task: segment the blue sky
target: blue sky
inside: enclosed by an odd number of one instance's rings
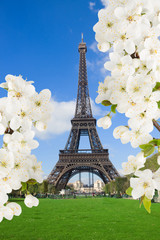
[[[93,28],[98,19],[97,14],[99,9],[104,7],[102,0],[91,1],[85,0],[65,0],[61,1],[57,0],[22,0],[24,1],[0,0],[0,82],[4,81],[5,75],[10,74],[17,75],[21,74],[23,77],[34,81],[36,89],[38,92],[45,88],[50,88],[54,102],[54,110],[52,122],[50,128],[45,136],[37,135],[41,146],[33,152],[42,163],[44,174],[48,175],[58,160],[59,150],[64,148],[69,134],[70,124],[70,120],[73,116],[74,112],[74,103],[77,93],[79,60],[78,45],[81,40],[81,32],[84,32],[84,40],[87,44],[88,49],[87,56],[88,76],[90,96],[94,102],[97,95],[98,82],[103,80],[108,73],[104,71],[103,65],[108,55],[97,51]],[[109,148],[110,159],[117,169],[121,169],[121,163],[127,160],[127,155],[137,153],[139,149],[131,149],[130,144],[122,145],[120,141],[113,138],[113,129],[117,126],[128,123],[123,115],[117,114],[113,119],[113,123],[111,129],[105,130],[98,128],[98,132],[102,143],[105,148]],[[107,108],[97,105],[93,102],[93,110],[94,114],[97,119],[107,112]],[[1,97],[5,94],[3,90],[0,90]]]

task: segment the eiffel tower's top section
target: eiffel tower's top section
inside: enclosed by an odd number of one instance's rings
[[[92,113],[90,101],[88,85],[87,73],[86,58],[86,54],[87,50],[86,43],[83,42],[83,33],[82,36],[82,40],[80,44],[79,45],[78,50],[80,54],[79,68],[79,72],[78,89],[77,98],[76,109],[74,118],[93,118]]]

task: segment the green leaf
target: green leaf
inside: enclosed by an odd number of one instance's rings
[[[140,199],[140,204],[139,206],[140,208],[143,202],[143,200],[145,196],[144,194]]]
[[[21,182],[22,185],[21,190],[21,191],[25,191],[27,188],[27,183],[25,182]]]
[[[143,144],[139,146],[140,148],[144,150],[149,149],[147,148],[154,146],[152,144],[146,143],[148,144]]]
[[[104,100],[100,103],[105,106],[109,106],[112,105],[110,101],[106,100]]]
[[[160,101],[156,103],[158,104],[158,107],[160,110]]]
[[[144,152],[144,156],[146,157],[152,154],[155,150],[154,144],[144,144],[139,146],[142,150]]]
[[[153,88],[153,92],[159,90],[160,90],[160,82],[157,82],[155,87]]]
[[[37,181],[34,179],[29,179],[27,182],[28,184],[33,185],[37,184]]]
[[[151,208],[150,210],[151,205],[151,201],[152,200],[148,199],[145,195],[143,199],[143,204],[148,213],[151,213]]]
[[[144,157],[148,157],[149,156],[153,153],[154,153],[155,149],[156,148],[152,145],[149,146],[151,147],[146,148],[148,149],[143,150],[144,154]]]
[[[160,139],[154,139],[150,141],[149,144],[151,144],[155,146],[160,146]]]
[[[114,113],[116,113],[117,103],[116,105],[112,105],[111,107],[111,111]]]
[[[132,194],[131,194],[133,189],[134,188],[130,187],[126,190],[126,194],[130,196],[132,196]]]

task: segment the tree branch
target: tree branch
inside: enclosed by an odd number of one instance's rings
[[[156,127],[159,132],[160,132],[160,126],[157,122],[157,121],[153,119],[152,122],[153,120],[153,125]]]

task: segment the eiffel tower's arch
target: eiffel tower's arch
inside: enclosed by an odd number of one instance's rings
[[[79,45],[78,50],[80,54],[79,69],[78,90],[77,95],[77,100],[75,114],[74,118],[71,121],[72,127],[64,150],[60,150],[59,159],[57,163],[53,169],[48,177],[48,182],[54,184],[57,189],[61,189],[65,187],[71,176],[77,172],[89,171],[91,169],[106,183],[114,179],[119,176],[119,174],[109,159],[108,149],[104,149],[99,138],[96,127],[96,119],[93,117],[91,107],[89,94],[87,74],[86,58],[86,54],[87,50],[86,43],[84,43],[82,38],[82,41]],[[79,149],[79,145],[80,139],[82,135],[88,136],[91,148],[87,150]]]
[[[102,179],[102,180],[105,184],[109,182],[114,179],[112,179],[110,178],[108,173],[100,166],[96,165],[92,165],[92,166],[85,164],[80,165],[82,166],[78,165],[74,165],[70,166],[61,174],[57,180],[56,186],[57,190],[59,187],[64,189],[66,186],[68,182],[71,178],[77,174],[85,172],[89,172],[96,175],[100,178]]]

